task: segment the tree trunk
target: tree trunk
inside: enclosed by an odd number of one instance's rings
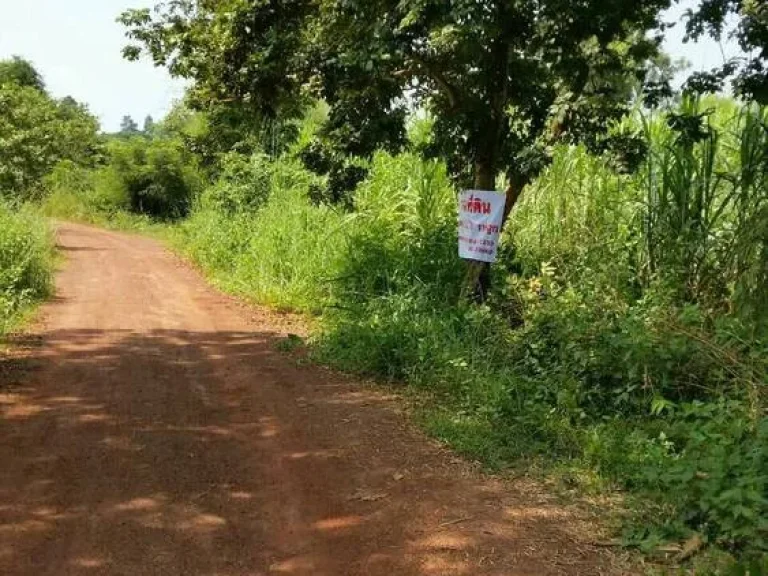
[[[525,179],[511,177],[508,182],[505,192],[506,200],[504,214],[502,222],[502,230],[508,220],[512,210],[518,201],[527,182]]]
[[[486,300],[492,285],[492,280],[490,272],[490,265],[483,262],[469,261],[464,287],[462,291],[462,300],[469,299],[477,303],[482,303]],[[505,191],[506,201],[502,224],[502,230],[510,216],[512,210],[518,201],[527,182],[524,178],[510,177]],[[474,185],[477,190],[493,190],[495,186],[495,177],[493,170],[489,170],[487,165],[476,163]]]
[[[474,173],[474,188],[478,190],[484,190],[489,191],[495,189],[495,182],[496,178],[495,163],[490,160],[479,160],[475,162]]]

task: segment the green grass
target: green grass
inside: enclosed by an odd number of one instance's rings
[[[96,226],[121,231],[163,236],[169,227],[166,223],[159,223],[144,215],[135,214],[125,210],[117,210],[103,211],[91,204],[79,194],[73,192],[58,190],[47,196],[41,205],[40,210],[43,215],[48,218]]]
[[[231,154],[223,160],[220,178],[197,198],[189,218],[167,229],[166,238],[221,288],[253,301],[319,316],[318,329],[308,344],[313,360],[404,387],[416,402],[418,419],[429,433],[493,470],[531,470],[581,494],[621,491],[633,512],[624,529],[624,543],[650,554],[662,542],[681,542],[695,535],[707,543],[697,567],[735,562],[745,566],[768,552],[768,426],[765,415],[768,366],[768,308],[765,297],[765,256],[768,252],[767,187],[768,138],[766,110],[712,102],[715,112],[709,117],[689,102],[680,112],[700,118],[706,138],[692,143],[660,117],[627,119],[625,128],[643,134],[650,153],[636,175],[618,174],[607,157],[594,157],[581,148],[557,147],[550,167],[527,189],[506,230],[489,301],[481,307],[458,302],[464,268],[456,253],[456,194],[443,165],[408,154],[374,156],[368,178],[355,190],[353,210],[312,203],[310,190],[324,183],[287,156],[277,160]],[[79,192],[66,188],[48,197],[46,212],[61,217],[143,229],[102,179]]]
[[[276,307],[310,312],[319,310],[327,303],[334,300],[334,281],[339,269],[339,257],[346,251],[349,217],[334,208],[311,205],[306,199],[311,178],[291,162],[276,165],[269,176],[271,193],[269,202],[256,212],[221,213],[201,205],[177,230],[175,246],[201,268],[217,285],[233,293]]]
[[[16,327],[29,315],[33,306],[50,294],[54,261],[53,254],[53,237],[47,223],[30,209],[12,209],[0,204],[0,338]]]

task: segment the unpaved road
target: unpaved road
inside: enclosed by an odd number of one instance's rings
[[[589,538],[575,512],[547,502],[538,490],[484,478],[416,431],[398,409],[399,402],[341,376],[299,362],[275,349],[275,340],[286,327],[281,317],[243,306],[207,287],[197,274],[151,240],[73,225],[62,225],[58,240],[68,262],[58,277],[56,299],[44,308],[31,357],[0,381],[0,575],[61,576],[111,575],[256,576],[276,574],[326,576],[359,575],[493,575],[606,574],[606,559],[585,543]]]

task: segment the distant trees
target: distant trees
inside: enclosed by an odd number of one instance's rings
[[[155,123],[153,118],[151,115],[147,115],[144,121],[143,128],[143,133],[146,135],[152,135],[154,131],[155,127]]]
[[[114,176],[113,181],[122,188],[130,203],[130,207],[133,212],[145,214],[161,219],[174,219],[186,216],[189,211],[194,195],[201,190],[202,184],[195,159],[179,139],[162,137],[152,139],[140,136],[128,140],[114,139],[108,144],[109,160],[107,170]]]
[[[124,115],[121,121],[119,134],[122,136],[131,136],[136,135],[140,133],[138,125],[133,118],[129,115]]]
[[[33,88],[41,92],[45,92],[45,85],[42,77],[30,62],[18,56],[14,56],[8,60],[0,61],[0,87],[9,84],[14,84],[21,87]]]
[[[186,216],[190,209],[194,196],[202,187],[202,181],[194,148],[185,137],[185,131],[192,120],[176,106],[164,121],[156,123],[151,115],[146,116],[141,130],[130,115],[125,115],[121,121],[120,131],[107,137],[106,163],[101,172],[103,179],[113,191],[113,197],[124,199],[126,207],[133,212],[164,220],[171,220]]]
[[[45,92],[42,77],[29,63],[19,58],[0,62],[0,195],[17,199],[23,199],[41,194],[40,183],[59,161],[68,160],[78,163],[92,162],[99,151],[98,122],[85,107],[69,97],[59,100],[53,99]]]

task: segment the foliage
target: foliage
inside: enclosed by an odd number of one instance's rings
[[[233,98],[261,118],[274,118],[279,114],[286,119],[296,117],[302,108],[303,102],[298,97],[305,74],[298,74],[307,57],[303,47],[302,19],[315,8],[308,0],[271,1],[255,3],[237,0],[220,5],[183,0],[159,6],[164,12],[158,22],[153,21],[151,9],[128,10],[120,16],[120,21],[129,28],[129,37],[146,46],[156,63],[167,67],[172,75],[195,79],[191,94],[193,100],[203,103],[217,103]],[[123,51],[127,59],[134,60],[140,56],[141,48],[132,44]],[[269,100],[255,96],[265,93],[273,95]]]
[[[380,153],[374,159],[369,177],[358,187],[355,197],[355,225],[349,229],[349,244],[354,247],[345,258],[340,271],[339,285],[346,303],[365,302],[372,298],[407,292],[415,285],[434,292],[434,297],[445,304],[455,301],[462,271],[455,251],[455,193],[449,182],[444,165],[433,161],[422,162],[414,155],[406,154],[395,157]]]
[[[4,335],[12,326],[19,313],[34,302],[49,294],[53,267],[52,254],[53,240],[45,222],[28,210],[14,212],[4,205],[0,203],[0,336]]]
[[[0,61],[0,86],[11,84],[22,87],[32,88],[40,92],[45,92],[45,84],[41,75],[29,61],[17,56],[13,56],[10,60],[6,60]]]
[[[174,106],[164,120],[156,126],[153,135],[158,136],[180,139],[188,150],[196,155],[202,168],[212,177],[218,176],[221,165],[221,156],[229,153],[248,154],[261,151],[273,158],[287,151],[298,136],[298,126],[294,123],[279,120],[254,118],[246,109],[226,103],[210,105],[206,107],[196,105],[193,99],[189,97]]]
[[[122,136],[127,137],[135,136],[139,134],[140,132],[138,125],[134,119],[131,116],[127,115],[122,117],[119,134]]]
[[[216,211],[224,215],[233,216],[239,214],[253,213],[266,202],[270,195],[272,186],[272,166],[264,155],[257,154],[247,156],[234,152],[221,156],[220,161],[220,174],[216,183],[205,190],[201,197],[201,206],[205,209]]]
[[[755,106],[734,110],[722,105],[720,115],[727,115],[724,120],[711,118],[715,109],[701,110],[699,103],[683,104],[683,112],[670,118],[671,131],[656,126],[658,145],[653,152],[654,158],[641,178],[647,210],[644,215],[647,260],[644,264],[650,276],[664,275],[670,284],[686,292],[684,299],[724,307],[730,290],[752,294],[748,299],[753,312],[760,312],[764,306],[753,282],[764,280],[765,219],[768,208],[768,112]],[[716,122],[724,122],[725,130],[718,126]]]
[[[130,210],[130,200],[126,188],[115,172],[107,167],[101,167],[97,169],[85,168],[69,161],[63,161],[56,166],[43,182],[46,192],[46,196],[42,204],[44,214],[52,217],[96,223],[104,219],[109,220]]]
[[[405,143],[406,97],[435,113],[435,152],[446,158],[456,175],[473,172],[476,187],[492,189],[497,171],[506,171],[517,188],[534,176],[542,165],[547,139],[567,133],[572,138],[588,138],[606,130],[608,121],[620,114],[629,96],[627,78],[642,73],[643,64],[656,52],[658,41],[646,39],[646,32],[657,27],[659,11],[669,6],[669,0],[615,0],[609,6],[552,0],[547,2],[501,1],[440,3],[429,0],[414,3],[310,0],[278,0],[257,3],[237,1],[214,5],[188,0],[161,5],[154,15],[149,9],[129,10],[120,17],[134,43],[125,49],[126,58],[137,59],[144,48],[158,65],[167,66],[172,74],[194,80],[193,97],[203,103],[216,104],[229,99],[260,117],[290,119],[300,116],[309,94],[327,101],[331,108],[321,136],[345,155],[369,156],[379,147],[395,151]]]
[[[367,178],[356,188],[349,215],[310,202],[309,194],[317,179],[288,160],[230,158],[237,161],[213,187],[241,197],[233,183],[249,183],[259,202],[202,202],[182,228],[180,245],[227,289],[268,302],[312,310],[323,308],[322,329],[312,348],[316,358],[344,368],[407,383],[426,398],[423,422],[433,434],[494,468],[537,462],[572,486],[587,476],[591,485],[620,487],[639,497],[649,512],[626,530],[626,541],[650,550],[661,541],[699,537],[747,563],[764,553],[767,350],[762,277],[766,262],[761,229],[765,198],[765,110],[720,100],[686,101],[670,115],[638,113],[620,123],[612,134],[639,134],[646,150],[636,171],[617,170],[615,154],[591,155],[585,147],[560,145],[552,150],[553,160],[524,196],[504,236],[495,289],[486,306],[455,306],[462,267],[455,251],[456,197],[444,163],[420,160],[415,154],[374,154]],[[414,147],[430,142],[430,118],[412,124]],[[313,140],[302,128],[303,145]]]
[[[142,130],[145,135],[150,137],[153,136],[155,128],[155,121],[151,115],[146,115],[143,126],[143,130]]]
[[[768,9],[763,1],[757,0],[701,0],[695,10],[688,10],[688,19],[686,23],[687,38],[696,40],[707,33],[719,41],[734,18],[738,19],[738,25],[730,34],[738,43],[743,53],[742,57],[725,63],[717,69],[692,75],[688,82],[688,89],[700,92],[706,91],[715,92],[721,89],[725,79],[735,75],[733,82],[736,94],[763,104],[768,104]]]
[[[173,139],[135,137],[125,140],[110,141],[109,150],[110,159],[108,168],[118,186],[125,190],[133,212],[161,219],[175,219],[187,216],[195,196],[202,187],[202,179],[197,169],[194,157],[187,152],[179,141]]]
[[[60,160],[49,168],[41,179],[40,188],[46,196],[43,205],[47,215],[97,223],[115,223],[119,220],[122,226],[145,228],[148,223],[147,219],[172,220],[186,216],[202,190],[206,178],[199,165],[198,155],[188,145],[202,129],[197,117],[178,111],[155,127],[151,121],[146,123],[151,133],[141,133],[133,124],[121,133],[105,137],[98,163],[85,164],[67,159]]]
[[[706,404],[698,402],[668,407],[670,424],[665,442],[674,454],[661,467],[643,469],[640,481],[663,493],[677,505],[678,515],[665,523],[664,530],[671,535],[692,529],[701,534],[711,542],[732,550],[748,547],[750,554],[768,553],[768,539],[766,535],[768,511],[768,417],[757,420],[745,412],[743,403],[722,401]]]
[[[100,150],[97,134],[98,123],[85,107],[70,99],[54,100],[36,88],[9,83],[0,86],[0,190],[9,198],[18,200],[41,195],[40,181],[62,159],[84,164],[92,163]]]
[[[189,219],[182,223],[178,231],[177,243],[181,251],[188,255],[222,286],[238,294],[277,306],[313,311],[334,300],[334,288],[331,282],[338,272],[338,259],[347,244],[345,233],[347,219],[332,207],[312,205],[308,199],[309,189],[316,179],[293,161],[282,160],[269,164],[259,155],[250,160],[232,156],[225,162],[231,167],[224,172],[222,179],[205,192]]]

